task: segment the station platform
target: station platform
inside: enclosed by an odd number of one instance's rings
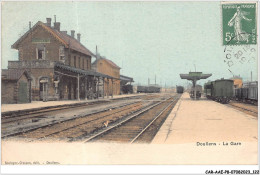
[[[138,94],[131,94],[115,95],[114,94],[113,99],[110,95],[108,99],[107,97],[97,99],[89,100],[72,100],[54,101],[49,101],[45,102],[41,101],[32,101],[31,103],[17,104],[1,104],[1,112],[8,112],[24,110],[37,109],[48,107],[53,107],[66,105],[70,105],[83,103],[90,102],[94,102],[107,100],[124,98],[138,96],[146,95],[144,93],[140,93]]]
[[[156,135],[152,142],[154,144],[179,144],[187,146],[187,153],[191,153],[188,161],[192,164],[193,160],[197,163],[211,162],[215,164],[229,163],[234,164],[238,162],[245,164],[257,163],[258,141],[258,118],[239,111],[227,105],[203,98],[199,100],[194,100],[190,98],[188,93],[184,93]],[[178,151],[176,155],[178,158]]]

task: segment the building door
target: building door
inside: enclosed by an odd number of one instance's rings
[[[39,83],[40,89],[40,100],[47,101],[48,99],[47,100],[48,96],[48,85],[47,87],[48,79],[46,78],[42,78],[40,81],[40,85]]]
[[[21,82],[19,83],[18,94],[18,103],[29,103],[28,93],[28,89],[27,84],[26,82]]]
[[[72,90],[71,83],[72,82],[69,82],[68,87],[68,99],[71,100],[72,99],[71,96],[72,96],[71,91],[72,91],[71,88]]]
[[[74,82],[73,86],[75,87],[73,88],[74,94],[74,99],[77,99],[77,86]]]
[[[83,80],[80,86],[80,99],[85,99],[85,83]]]
[[[40,100],[43,100],[43,92],[44,86],[43,88],[44,84],[45,83],[40,83]]]

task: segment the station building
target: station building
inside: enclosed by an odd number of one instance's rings
[[[94,54],[83,45],[82,46],[80,39],[81,35],[79,32],[76,39],[74,30],[73,29],[69,35],[66,31],[60,31],[60,22],[55,22],[51,26],[51,18],[47,18],[45,23],[38,21],[32,28],[29,24],[29,30],[12,45],[12,48],[18,50],[19,61],[8,61],[8,69],[13,71],[20,70],[25,70],[30,74],[31,84],[31,100],[41,100],[46,101],[50,100],[73,99],[88,99],[97,98],[105,95],[104,93],[100,94],[100,87],[99,83],[110,82],[114,82],[116,78],[116,84],[119,84],[117,79],[119,76],[119,69],[115,65],[115,69],[111,70],[110,75],[98,69],[96,69],[100,72],[96,72],[91,69],[91,60]],[[115,85],[114,89],[111,93],[119,94],[117,85]],[[103,64],[109,64],[108,61],[104,61]]]
[[[114,62],[99,55],[99,53],[96,53],[96,59],[92,64],[92,69],[97,72],[111,76],[114,79],[109,79],[105,81],[103,82],[105,83],[100,83],[101,88],[98,89],[101,89],[100,95],[101,94],[104,92],[105,96],[107,95],[108,96],[119,95],[120,93],[120,70],[121,68],[114,63]]]

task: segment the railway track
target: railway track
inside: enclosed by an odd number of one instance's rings
[[[85,142],[101,141],[104,142],[126,142],[131,143],[140,142],[144,142],[146,143],[151,141],[159,129],[160,127],[167,117],[171,110],[177,102],[179,98],[179,94],[177,97],[170,98],[164,101],[159,102],[148,107],[118,122],[112,126],[103,130],[93,134],[84,141]]]
[[[48,127],[58,124],[71,121],[73,120],[82,118],[97,114],[102,113],[107,111],[116,109],[121,108],[128,105],[131,105],[137,102],[132,102],[130,103],[129,103],[115,107],[105,109],[95,112],[85,115],[81,116],[77,116],[62,120],[57,121],[53,123],[46,123],[45,125],[32,127],[28,129],[25,129],[20,131],[16,131],[6,134],[5,135],[2,131],[2,138],[8,138],[6,137],[16,136],[24,133],[31,132],[38,129],[42,129]]]
[[[30,139],[31,141],[35,140],[44,139],[44,138],[56,135],[60,135],[60,133],[65,133],[76,128],[77,128],[79,134],[83,132],[79,130],[83,127],[87,125],[91,125],[91,123],[101,123],[103,126],[103,122],[110,122],[114,120],[115,119],[107,119],[112,114],[106,114],[104,113],[108,112],[112,113],[114,115],[121,112],[127,112],[126,109],[130,113],[135,107],[139,105],[140,107],[140,101],[138,102],[134,101],[136,102],[129,103],[119,106],[112,108],[106,109],[99,111],[83,116],[78,116],[68,119],[49,124],[49,123],[44,124],[46,125],[41,126],[37,126],[30,128],[26,130],[20,130],[6,134],[2,134],[2,138],[6,138],[14,136],[32,138],[34,139]],[[67,125],[64,127],[58,127],[56,126]],[[97,126],[97,128],[104,127],[102,126]],[[50,128],[55,128],[54,130],[50,130]],[[151,98],[145,97],[145,99],[149,99]],[[145,101],[149,103],[149,100],[145,100]],[[47,133],[42,131],[48,131]],[[102,116],[97,116],[97,115],[101,115]],[[93,132],[91,131],[86,131],[89,132]],[[101,114],[103,113],[105,114],[104,115]],[[116,118],[120,118],[120,115],[119,117]],[[74,124],[70,124],[73,123],[74,121]],[[86,134],[86,132],[83,133]]]
[[[258,111],[253,110],[248,108],[237,105],[233,103],[229,103],[229,105],[236,109],[241,110],[239,111],[245,112],[249,114],[257,117],[258,115]]]
[[[108,103],[110,101],[103,99],[105,100],[102,100],[94,102],[88,102],[84,103],[72,104],[63,105],[52,107],[53,106],[48,107],[31,109],[25,110],[12,111],[8,112],[3,112],[1,115],[1,124],[11,123],[14,122],[30,119],[37,117],[41,117],[50,113],[56,112],[58,113],[63,110],[64,111],[74,109],[76,110],[81,108],[91,106]],[[111,99],[112,101],[116,101],[130,99],[136,99],[147,98],[149,99],[150,97],[146,95],[142,96],[136,96],[128,97],[117,99]]]
[[[73,106],[74,105],[63,106],[51,108],[39,109],[41,110],[26,112],[28,113],[22,112],[24,113],[19,113],[11,115],[3,115],[1,119],[2,120],[1,122],[2,124],[6,124],[21,121],[31,119],[38,117],[41,117],[47,115],[51,113],[57,112],[58,114],[62,109],[64,113],[66,110],[77,109],[84,108],[82,107],[87,107],[100,104],[101,103],[106,103],[109,101],[98,101],[100,102],[92,103],[86,103]]]
[[[138,110],[141,104],[140,103],[138,104],[128,105],[110,112],[110,111],[101,115],[93,115],[86,118],[82,118],[80,122],[76,121],[74,121],[70,124],[66,124],[66,127],[61,128],[54,126],[52,127],[54,128],[46,128],[46,130],[51,130],[46,133],[42,132],[42,128],[37,134],[37,130],[35,133],[29,133],[30,135],[29,136],[30,138],[34,137],[35,134],[37,137],[29,141],[32,141],[51,138],[70,138],[70,140],[76,140],[82,136],[87,134],[90,132],[92,132],[98,128],[106,127],[105,126],[105,124],[109,125],[108,124],[115,119],[121,118],[119,117],[125,113],[128,113],[133,110]],[[25,136],[26,134],[28,138],[28,136],[26,133]],[[80,119],[75,119],[78,120]]]

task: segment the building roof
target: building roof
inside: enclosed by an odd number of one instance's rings
[[[229,79],[241,79],[242,81],[242,77],[238,76],[234,75],[236,76],[234,76]]]
[[[103,57],[99,58],[101,59],[96,59],[92,64],[92,65],[96,65],[98,60],[102,60],[105,61],[113,67],[117,68],[118,69],[122,69],[118,66],[112,61]],[[96,58],[98,57],[96,56],[95,56]]]
[[[84,70],[77,68],[65,65],[61,63],[57,62],[55,65],[56,68],[61,68],[61,69],[69,71],[74,73],[79,74],[86,76],[88,75],[93,76],[108,78],[113,79],[119,79],[108,75],[93,71],[94,70]]]
[[[120,80],[130,82],[134,82],[133,79],[133,78],[122,75],[120,75]]]
[[[26,70],[22,69],[2,69],[2,73],[1,76],[2,80],[16,80],[16,81],[20,79],[23,74],[25,74],[28,79],[32,79],[31,78],[29,74]]]
[[[17,49],[18,49],[18,44],[30,34],[30,32],[32,31],[36,29],[37,26],[41,26],[42,27],[47,31],[50,33],[57,39],[62,43],[63,43],[66,48],[69,48],[79,52],[90,56],[94,56],[94,54],[83,45],[76,39],[65,33],[57,30],[52,27],[47,26],[46,24],[40,21],[39,21],[31,28],[33,29],[29,30],[21,37],[12,45],[12,48]]]

